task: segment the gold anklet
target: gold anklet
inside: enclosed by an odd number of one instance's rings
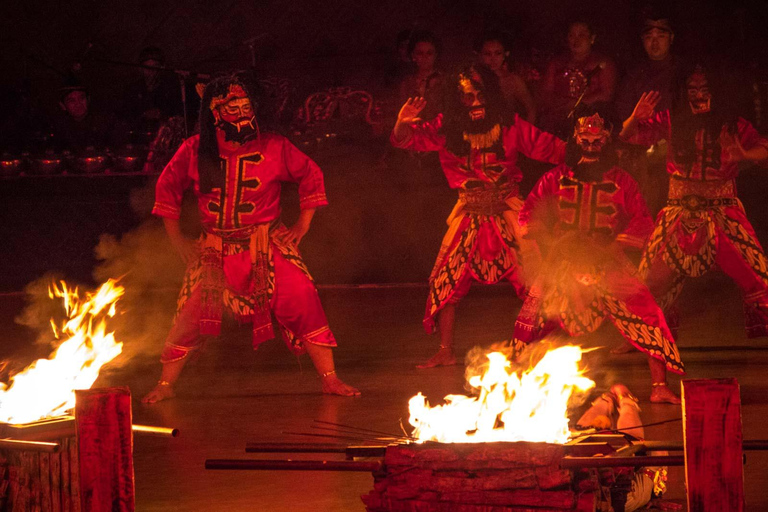
[[[452,346],[450,345],[445,345],[441,344],[440,346],[439,344],[440,349],[447,349],[451,350],[452,348]]]
[[[335,369],[328,372],[324,373],[320,375],[321,378],[325,378],[332,375],[336,373],[336,371]]]
[[[652,383],[652,387],[667,387],[667,383],[666,382],[662,382],[656,383]]]
[[[162,386],[172,386],[172,383],[164,380],[159,380],[157,383],[157,385]]]

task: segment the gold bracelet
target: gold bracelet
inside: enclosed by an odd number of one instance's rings
[[[172,383],[169,382],[164,380],[159,380],[157,383],[157,385],[162,386],[172,386]]]
[[[325,378],[336,373],[336,371],[335,369],[328,372],[324,373],[320,375],[321,378]]]

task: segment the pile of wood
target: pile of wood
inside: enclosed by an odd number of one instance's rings
[[[551,444],[519,442],[515,443],[443,444],[442,443],[402,444],[387,447],[382,471],[374,475],[374,490],[362,497],[368,512],[394,511],[399,512],[494,512],[590,511],[594,510],[594,497],[592,493],[580,495],[573,490],[571,473],[558,467],[564,455],[564,446]]]
[[[56,453],[45,453],[16,450],[0,450],[0,509],[14,512],[43,511],[66,511],[75,512],[81,510],[80,503],[78,449],[76,437],[57,439],[62,448]]]

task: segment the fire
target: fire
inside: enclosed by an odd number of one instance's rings
[[[62,341],[49,359],[39,359],[20,372],[11,377],[9,386],[0,381],[0,421],[8,423],[26,423],[63,414],[75,407],[75,390],[90,388],[98,377],[100,368],[122,352],[122,343],[116,342],[114,332],[107,332],[107,319],[116,315],[116,302],[124,293],[124,288],[111,279],[100,287],[96,293],[86,293],[82,300],[77,288],[70,288],[63,280],[58,286],[54,284],[49,289],[49,297],[63,299],[67,318],[58,328],[52,319],[51,324],[55,338]]]
[[[469,377],[468,382],[479,396],[449,395],[445,397],[445,404],[431,407],[421,392],[409,400],[410,415],[409,422],[415,428],[412,435],[420,441],[435,441],[447,443],[508,442],[519,441],[565,443],[569,437],[567,409],[573,391],[584,392],[594,387],[595,383],[583,375],[578,364],[582,356],[581,347],[570,345],[548,351],[534,368],[520,372],[513,370],[511,363],[503,353],[493,352],[486,354],[489,362],[486,373]]]

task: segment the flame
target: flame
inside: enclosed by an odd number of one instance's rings
[[[58,286],[54,284],[49,288],[49,297],[63,299],[67,318],[59,327],[51,320],[54,337],[58,340],[64,339],[49,359],[39,359],[20,372],[12,376],[10,386],[0,382],[0,421],[8,423],[26,423],[63,414],[75,407],[75,390],[90,388],[98,377],[100,368],[122,352],[122,344],[115,341],[114,332],[106,332],[107,319],[116,315],[116,302],[124,293],[124,288],[118,285],[116,280],[109,279],[95,294],[88,293],[81,299],[77,288],[72,288],[62,281]]]
[[[487,355],[489,363],[485,374],[468,377],[468,383],[477,391],[478,396],[449,395],[445,397],[445,404],[431,407],[421,392],[409,400],[410,423],[415,429],[412,434],[419,441],[435,441],[447,443],[507,442],[522,441],[555,443],[562,444],[568,441],[569,433],[567,412],[569,401],[574,391],[585,392],[596,384],[588,378],[583,376],[578,364],[582,356],[581,347],[569,345],[549,350],[534,368],[520,372],[512,370],[512,364],[502,352],[492,352]]]

